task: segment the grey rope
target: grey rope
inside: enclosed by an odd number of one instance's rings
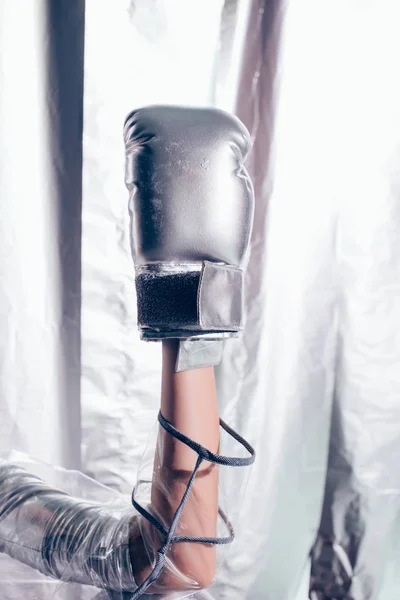
[[[198,471],[203,461],[207,461],[226,466],[247,466],[253,463],[255,459],[255,452],[252,446],[220,418],[220,426],[249,452],[249,457],[230,457],[214,453],[188,437],[177,429],[162,415],[160,410],[158,417],[158,421],[165,431],[195,451],[199,455],[182,498],[172,520],[170,528],[166,528],[150,513],[134,500],[135,492],[140,482],[135,486],[132,492],[132,504],[141,515],[145,518],[159,531],[164,535],[163,545],[157,550],[157,557],[155,565],[148,577],[142,582],[134,593],[130,596],[130,600],[137,600],[145,591],[159,576],[165,567],[166,552],[171,544],[185,542],[217,544],[227,544],[232,542],[234,538],[234,531],[232,525],[220,507],[218,512],[227,528],[230,535],[221,538],[213,537],[183,536],[175,536],[181,515]]]

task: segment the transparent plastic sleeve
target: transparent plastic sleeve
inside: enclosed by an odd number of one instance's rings
[[[225,558],[230,544],[234,540],[236,526],[249,474],[248,466],[254,461],[254,451],[250,445],[221,420],[221,436],[219,453],[215,454],[187,437],[177,430],[159,412],[158,423],[154,428],[141,463],[138,480],[132,495],[133,504],[143,518],[139,524],[151,569],[145,581],[139,586],[138,594],[153,582],[151,589],[158,594],[170,590],[198,590],[210,585],[221,561]],[[173,461],[165,465],[162,458],[165,454],[165,445],[171,443],[172,438],[179,444],[184,444],[187,449],[185,470],[176,471],[169,466]],[[210,485],[217,485],[217,493],[210,493],[208,502],[204,502],[207,492],[207,480],[210,476],[214,478]],[[235,456],[227,456],[221,453],[227,446],[232,452],[232,445]]]
[[[0,460],[0,551],[47,576],[60,580],[65,580],[117,591],[134,591],[137,587],[131,566],[129,541],[138,519],[137,515],[131,510],[125,512],[108,505],[102,506],[86,500],[78,499],[48,485],[38,477],[29,473],[17,465]]]
[[[196,598],[211,597],[201,589],[211,584],[218,565],[234,535],[235,523],[244,493],[249,469],[234,469],[234,477],[224,477],[224,467],[245,467],[254,461],[254,451],[247,443],[221,421],[222,429],[220,451],[229,436],[235,438],[236,457],[213,453],[186,437],[160,415],[157,424],[153,429],[140,466],[138,482],[130,498],[119,495],[79,473],[48,466],[41,474],[47,481],[40,476],[33,460],[22,465],[20,460],[0,459],[0,558],[14,559],[6,566],[9,581],[22,589],[22,580],[29,582],[23,600],[66,599],[73,598],[103,600],[135,600],[149,594],[174,600],[190,596]],[[161,462],[165,447],[171,440],[186,447],[187,468],[178,472]],[[46,580],[50,578],[59,582],[58,586],[45,593],[34,591],[33,575],[17,568],[18,564],[32,568]],[[78,586],[71,596],[60,592],[62,586]],[[3,584],[4,562],[0,559],[0,579],[3,591],[7,589]],[[89,585],[102,590],[104,594],[94,595],[87,591]],[[10,592],[6,600],[21,597]],[[209,488],[213,492],[205,496]]]

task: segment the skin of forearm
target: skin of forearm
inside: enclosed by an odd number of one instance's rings
[[[163,416],[188,437],[214,452],[219,451],[219,415],[213,366],[175,373],[174,369],[178,350],[178,340],[165,340],[163,344],[163,358],[161,408]],[[169,434],[160,427],[155,458],[151,501],[153,509],[166,525],[170,524],[184,493],[198,456],[193,450]],[[181,516],[177,534],[190,536],[215,537],[218,511],[218,466],[203,460],[198,472]],[[215,573],[216,549],[214,545],[184,542],[172,544],[167,556],[184,577],[180,578],[167,569],[149,589],[152,593],[158,593],[167,589],[179,589],[191,586],[188,580],[193,582],[193,587],[206,587],[211,583]],[[162,542],[161,537],[151,525],[146,524],[149,534],[153,537],[154,545],[158,548]],[[144,578],[149,569],[145,568],[139,576]]]

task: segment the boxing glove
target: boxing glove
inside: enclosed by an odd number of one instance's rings
[[[170,338],[214,340],[237,335],[243,326],[243,265],[246,258],[252,226],[254,207],[253,187],[244,164],[250,148],[250,136],[243,124],[235,116],[213,108],[191,108],[172,106],[150,106],[135,110],[127,116],[124,128],[126,155],[125,183],[130,192],[129,202],[131,246],[135,269],[139,328],[142,339],[153,340]]]

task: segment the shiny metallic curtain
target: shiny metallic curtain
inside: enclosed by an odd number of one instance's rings
[[[80,467],[80,276],[82,129],[84,3],[80,2],[33,0],[0,0],[0,332],[0,449],[16,447],[43,461],[57,463],[69,468]]]
[[[236,110],[253,132],[255,143],[252,157],[258,207],[249,272],[249,319],[243,351],[245,358],[243,394],[238,402],[255,403],[244,420],[253,432],[258,431],[259,469],[250,498],[264,498],[248,511],[247,524],[253,516],[253,529],[247,531],[251,557],[257,560],[253,542],[259,540],[258,555],[264,558],[249,598],[306,598],[309,586],[311,599],[388,600],[398,597],[400,481],[397,463],[400,452],[400,328],[399,152],[400,88],[397,65],[400,43],[395,24],[400,16],[400,8],[397,2],[306,2],[252,2],[247,33],[244,40]],[[311,546],[311,579],[307,558]]]
[[[287,3],[259,1],[238,5],[232,24],[238,33],[231,46],[242,60],[230,62],[230,75],[224,79],[238,83],[231,93],[232,107],[248,126],[254,141],[250,167],[256,194],[256,210],[251,255],[247,273],[247,322],[243,341],[226,348],[220,379],[228,417],[255,442],[258,454],[246,496],[239,542],[226,562],[220,589],[229,582],[225,597],[304,599],[308,597],[309,570],[308,556],[318,529],[326,469],[336,346],[337,318],[334,273],[335,222],[334,207],[328,198],[320,198],[326,179],[330,180],[330,163],[320,151],[325,135],[315,124],[315,85],[310,73],[301,85],[311,55],[300,56],[299,31],[306,26],[301,9]],[[243,33],[243,20],[246,16],[247,24]],[[300,75],[299,64],[304,65]]]
[[[256,190],[256,215],[247,278],[247,323],[243,339],[227,341],[218,379],[222,416],[255,445],[258,455],[241,504],[241,529],[209,592],[215,600],[307,600],[310,586],[312,600],[398,600],[400,555],[400,478],[397,464],[400,453],[400,286],[399,181],[400,81],[398,74],[400,8],[396,0],[200,0],[86,0],[86,8],[81,0],[0,0],[0,332],[0,447],[25,451],[36,459],[81,470],[116,491],[130,492],[159,401],[160,373],[159,345],[139,342],[136,326],[136,302],[127,231],[127,194],[123,184],[122,122],[128,110],[150,103],[209,104],[236,112],[249,128],[254,144],[249,166]]]

